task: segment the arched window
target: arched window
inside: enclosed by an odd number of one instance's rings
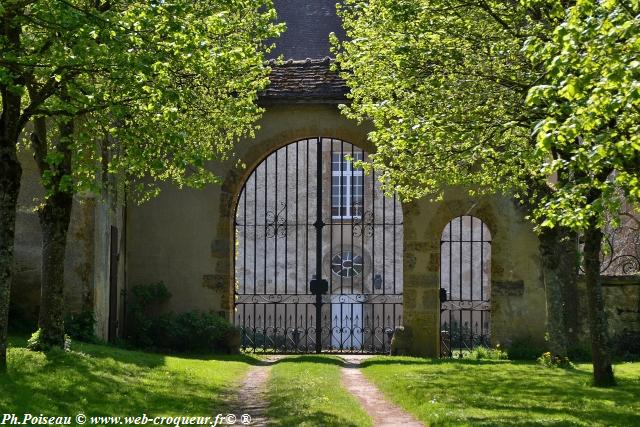
[[[491,234],[486,224],[476,217],[465,215],[453,219],[445,227],[441,236],[440,278],[441,306],[441,355],[450,357],[455,353],[470,350],[477,346],[490,346],[490,310]]]

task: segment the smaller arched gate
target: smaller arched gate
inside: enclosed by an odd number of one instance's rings
[[[441,320],[441,357],[459,356],[475,347],[481,346],[490,347],[491,313],[490,287],[491,257],[491,234],[486,224],[476,217],[465,215],[453,219],[446,225],[441,237],[440,278]]]
[[[357,162],[369,160],[367,153],[345,141],[319,137],[305,139],[285,146],[270,154],[253,171],[245,182],[237,204],[235,222],[235,322],[242,332],[242,347],[246,350],[280,352],[319,352],[323,351],[381,353],[389,352],[391,336],[396,326],[402,325],[402,252],[403,246],[401,205],[396,197],[384,197],[374,171],[367,176]]]

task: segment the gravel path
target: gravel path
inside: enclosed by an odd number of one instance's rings
[[[342,370],[342,382],[344,387],[357,398],[362,406],[368,413],[373,420],[374,425],[378,427],[389,427],[393,426],[414,427],[421,427],[424,425],[397,406],[386,400],[382,393],[375,385],[365,378],[360,368],[360,363],[370,356],[350,355],[342,356],[345,362],[345,366]]]
[[[422,427],[425,426],[412,416],[387,400],[379,389],[364,376],[360,368],[360,363],[370,357],[361,355],[345,355],[341,357],[346,362],[342,370],[342,384],[350,393],[354,395],[371,418],[376,427]],[[267,391],[266,387],[272,365],[285,356],[269,356],[259,364],[251,367],[236,393],[229,400],[228,404],[237,419],[236,424],[242,425],[242,414],[249,414],[251,418],[250,426],[268,426],[266,414],[268,406]]]
[[[267,356],[261,363],[250,368],[238,390],[230,400],[229,405],[237,419],[236,425],[267,426],[266,412],[268,405],[266,384],[269,378],[271,367],[283,356]],[[242,414],[248,414],[251,418],[250,424],[246,424],[242,422]]]

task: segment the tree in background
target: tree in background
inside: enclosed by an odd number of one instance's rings
[[[264,40],[276,36],[282,28],[273,25],[275,14],[270,1],[233,0],[156,2],[137,1],[95,2],[63,0],[9,0],[0,5],[0,42],[3,52],[0,61],[0,91],[3,103],[0,126],[0,369],[6,369],[6,337],[17,196],[19,191],[21,170],[17,157],[18,142],[26,124],[34,120],[31,143],[46,192],[39,214],[43,230],[42,306],[35,346],[64,345],[63,308],[63,262],[73,194],[88,189],[99,192],[106,176],[115,176],[120,184],[144,182],[148,191],[159,181],[169,180],[181,185],[201,186],[218,180],[206,163],[224,158],[237,139],[252,134],[261,111],[256,104],[257,94],[268,82],[263,56]]]
[[[532,31],[541,31],[533,21],[530,10],[512,1],[474,1],[374,0],[367,2],[352,0],[345,3],[341,13],[350,40],[339,46],[337,61],[350,88],[351,104],[343,110],[348,117],[360,120],[372,120],[376,128],[368,135],[377,148],[373,162],[387,188],[395,190],[405,199],[426,196],[438,198],[446,187],[456,185],[465,187],[473,194],[499,193],[516,194],[530,212],[542,195],[550,191],[545,178],[533,173],[542,160],[531,135],[532,124],[540,117],[525,103],[528,91],[542,76],[541,70],[534,66],[520,49]],[[567,354],[566,295],[576,292],[577,258],[575,239],[570,229],[560,227],[541,231],[541,256],[547,298],[549,345],[554,354],[563,356]],[[536,21],[543,22],[549,18],[539,13]]]
[[[549,38],[531,37],[525,49],[534,63],[540,64],[545,73],[542,82],[530,90],[528,102],[544,114],[535,128],[539,153],[546,159],[539,171],[542,176],[559,176],[554,185],[555,191],[546,195],[535,211],[536,218],[548,226],[565,226],[584,232],[584,261],[595,380],[596,385],[614,384],[600,276],[600,257],[603,228],[611,214],[616,217],[622,203],[626,201],[636,205],[640,199],[640,19],[640,1],[605,1],[587,0],[578,2],[565,11],[559,2],[552,3],[560,13],[560,21]]]
[[[397,190],[403,198],[438,197],[447,186],[456,185],[468,188],[471,194],[498,192],[513,194],[526,206],[540,233],[541,253],[547,299],[549,344],[553,352],[562,356],[566,351],[567,333],[564,303],[575,289],[577,259],[575,235],[583,232],[595,385],[613,384],[601,291],[599,286],[601,231],[605,213],[614,210],[618,199],[613,189],[622,188],[629,199],[637,199],[638,167],[635,116],[637,112],[637,2],[597,1],[573,2],[557,0],[508,1],[353,0],[345,2],[341,12],[349,40],[339,45],[337,61],[350,88],[352,104],[343,108],[349,118],[372,121],[376,129],[368,135],[378,149],[373,161],[387,189]],[[588,96],[575,103],[578,91],[590,92]],[[615,170],[617,178],[612,182],[607,179]],[[611,142],[602,146],[603,137]]]

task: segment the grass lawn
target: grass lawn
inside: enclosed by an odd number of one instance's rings
[[[8,375],[0,377],[0,412],[21,414],[26,413],[68,416],[81,412],[87,415],[136,416],[145,413],[150,416],[177,415],[209,416],[224,411],[222,400],[226,391],[232,388],[256,359],[248,356],[214,356],[195,358],[129,351],[107,346],[74,343],[71,352],[54,351],[47,354],[30,352],[24,348],[27,340],[12,338],[8,354],[9,366]]]
[[[578,365],[576,370],[548,369],[534,363],[501,361],[436,360],[396,357],[379,358],[363,362],[365,375],[379,387],[389,399],[429,425],[575,425],[599,425],[640,426],[640,362],[615,365],[614,369],[619,383],[617,387],[609,389],[600,389],[590,386],[591,366],[587,364]]]
[[[341,371],[342,363],[339,359],[329,356],[310,356],[288,357],[273,366],[268,386],[269,408],[266,414],[270,424],[288,426],[371,426],[371,420],[359,405],[358,401],[341,386]]]

